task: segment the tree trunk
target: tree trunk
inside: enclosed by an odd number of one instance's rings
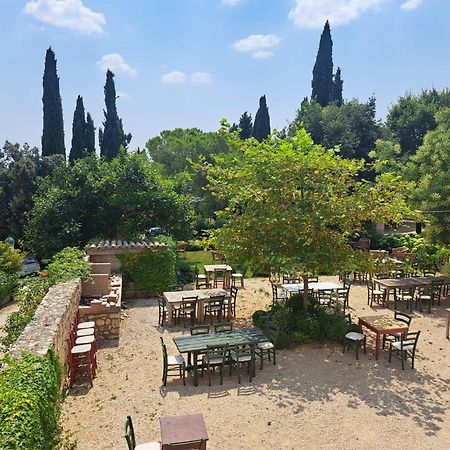
[[[303,284],[304,288],[303,297],[303,311],[307,311],[309,303],[309,297],[308,280],[308,276],[303,275]]]

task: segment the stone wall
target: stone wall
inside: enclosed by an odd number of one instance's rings
[[[67,341],[70,331],[71,323],[78,308],[81,294],[81,283],[79,279],[73,281],[62,283],[52,286],[38,307],[33,319],[26,327],[21,335],[11,349],[11,353],[13,357],[19,358],[23,351],[39,355],[45,355],[50,348],[53,348],[65,370],[67,373],[68,359],[68,348]]]
[[[80,320],[85,321],[94,321],[97,331],[99,340],[118,340],[120,332],[121,308],[120,306],[107,306],[99,305],[99,308],[94,310],[90,307],[86,307],[80,306]]]

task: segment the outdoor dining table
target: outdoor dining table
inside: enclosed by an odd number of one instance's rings
[[[383,315],[372,316],[360,317],[358,325],[361,331],[363,326],[376,333],[375,352],[375,359],[378,360],[380,351],[381,343],[381,339],[383,335],[397,333],[403,333],[408,332],[408,326],[406,326],[404,322],[397,321],[391,317]]]
[[[207,432],[205,422],[202,414],[191,414],[193,415],[173,416],[165,416],[160,418],[161,440],[161,446],[162,450],[168,449],[170,445],[194,441],[203,440],[204,442],[201,448],[202,450],[206,450],[206,442],[209,438]],[[193,448],[191,447],[186,447],[186,449]]]
[[[212,296],[227,296],[228,292],[223,289],[199,289],[195,290],[189,290],[177,291],[163,292],[163,296],[165,297],[167,308],[168,322],[168,326],[173,326],[173,320],[172,313],[175,307],[179,307],[182,301],[183,297],[198,297],[198,320],[203,322],[204,312],[204,302],[208,300]],[[228,302],[228,306],[227,317],[230,318],[231,310],[231,302]]]
[[[308,288],[315,291],[334,290],[342,288],[342,285],[332,282],[312,282],[308,284]],[[290,293],[296,293],[304,289],[304,283],[299,283],[297,284],[281,284],[281,287]]]
[[[252,328],[226,332],[205,334],[205,335],[184,336],[172,338],[180,354],[181,353],[193,354],[193,366],[192,366],[194,378],[194,386],[198,386],[198,355],[206,353],[208,346],[222,346],[228,344],[229,347],[250,344],[257,344],[260,342],[265,342],[269,339],[256,329]]]
[[[225,272],[225,277],[224,286],[222,286],[226,289],[229,289],[231,285],[232,271],[233,271],[232,267],[226,264],[206,264],[208,265],[204,265],[204,270],[206,277],[207,284],[211,282],[211,274],[216,270],[220,270]]]

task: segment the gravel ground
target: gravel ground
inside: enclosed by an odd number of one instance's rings
[[[75,387],[68,394],[63,404],[62,424],[65,432],[77,441],[79,450],[127,449],[123,434],[126,415],[130,414],[133,418],[138,443],[160,440],[159,417],[166,415],[203,413],[209,435],[208,448],[216,450],[235,449],[371,449],[376,448],[399,449],[425,449],[450,448],[450,342],[444,338],[445,311],[448,301],[427,315],[416,312],[410,329],[421,331],[415,370],[401,370],[400,360],[389,363],[386,352],[375,362],[372,339],[368,340],[368,353],[356,361],[354,352],[342,354],[341,347],[331,343],[312,343],[277,352],[277,366],[266,364],[251,383],[244,377],[239,387],[236,375],[225,375],[223,387],[219,385],[218,378],[213,378],[213,386],[208,386],[207,377],[201,379],[198,387],[192,386],[192,378],[188,377],[186,386],[177,378],[170,378],[167,387],[161,387],[162,358],[159,337],[163,334],[170,354],[176,352],[172,337],[184,333],[180,329],[161,330],[157,327],[158,311],[156,299],[141,299],[129,303],[121,325],[121,334],[119,344],[98,350],[98,373],[92,389],[84,386]],[[246,279],[246,287],[238,293],[237,326],[248,326],[251,313],[257,309],[263,309],[270,301],[270,285],[267,279]],[[392,311],[368,307],[366,289],[360,286],[353,286],[350,295],[351,312],[354,317]],[[336,281],[331,276],[324,280]]]

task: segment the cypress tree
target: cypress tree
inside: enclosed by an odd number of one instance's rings
[[[240,138],[241,140],[245,140],[251,137],[252,133],[252,121],[251,114],[248,114],[246,110],[240,118],[239,122],[239,126],[241,129],[240,134]]]
[[[312,98],[316,100],[321,106],[327,106],[332,101],[333,81],[333,77],[332,42],[329,23],[327,20],[320,39],[318,52],[313,70],[312,89]]]
[[[74,112],[72,130],[72,138],[71,149],[69,155],[69,161],[74,161],[78,159],[82,158],[85,147],[85,134],[86,130],[85,111],[82,97],[78,96],[77,98],[75,111]]]
[[[252,133],[252,137],[256,138],[260,143],[269,136],[271,132],[270,125],[270,119],[265,95],[260,98],[259,103],[259,108],[255,116],[255,118]]]
[[[100,155],[110,160],[118,155],[120,146],[124,146],[126,148],[131,139],[131,134],[124,135],[122,121],[118,117],[116,105],[116,92],[113,78],[114,74],[108,69],[106,75],[106,81],[104,89],[106,110],[104,110],[105,121],[103,123],[104,128],[100,135]]]
[[[44,74],[43,77],[43,123],[42,146],[42,156],[46,156],[56,154],[61,154],[65,156],[64,131],[62,106],[59,85],[59,78],[57,74],[55,54],[50,46],[46,53]]]
[[[95,128],[93,120],[90,114],[91,113],[87,113],[86,120],[86,124],[84,140],[84,145],[86,152],[91,153],[95,153]]]
[[[332,90],[333,95],[332,98],[333,102],[335,102],[337,106],[342,106],[343,102],[343,81],[341,75],[341,70],[338,66],[338,68],[334,77],[333,84],[333,92]]]
[[[235,123],[234,123],[230,126],[229,131],[229,133],[232,133],[237,131],[238,127],[239,126]]]

